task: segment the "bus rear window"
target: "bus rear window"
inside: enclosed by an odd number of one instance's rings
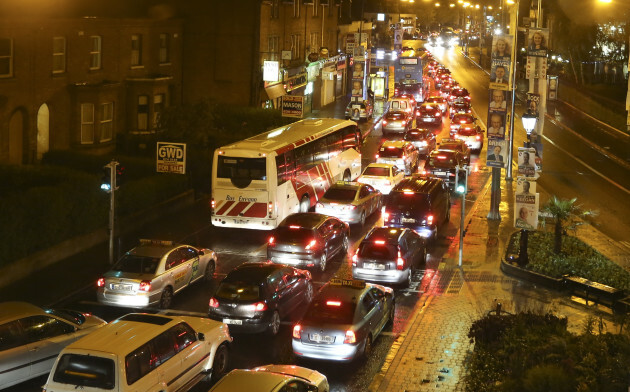
[[[221,178],[230,179],[234,185],[239,188],[245,188],[254,180],[263,181],[267,181],[266,168],[266,158],[248,158],[236,157],[218,156],[217,178]]]

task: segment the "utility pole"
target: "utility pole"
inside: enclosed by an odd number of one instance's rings
[[[113,266],[114,260],[114,250],[115,228],[115,193],[118,188],[117,183],[118,165],[120,164],[113,158],[112,161],[103,167],[104,171],[103,179],[101,185],[101,189],[110,194],[109,224],[108,226],[109,240],[109,264]]]
[[[469,167],[464,164],[463,168],[465,172],[465,179],[464,184],[458,184],[459,176],[459,165],[456,169],[456,192],[460,193],[462,197],[460,224],[459,249],[459,257],[458,266],[462,268],[463,260],[463,241],[465,234],[465,201],[466,195],[468,191],[467,187],[468,183],[468,177]]]

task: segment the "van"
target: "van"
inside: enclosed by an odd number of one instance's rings
[[[434,241],[437,237],[438,229],[450,220],[450,210],[451,204],[448,186],[444,181],[438,178],[414,175],[404,179],[394,187],[390,193],[384,208],[383,218],[385,226],[402,227],[407,227],[417,231],[423,238]]]
[[[403,111],[409,113],[413,115],[416,105],[416,101],[409,97],[395,97],[390,100],[389,111]]]
[[[221,377],[227,370],[229,345],[232,340],[226,324],[205,318],[188,316],[172,316],[138,313],[130,313],[98,329],[64,348],[58,356],[43,388],[43,392],[74,392],[78,389],[84,392],[114,391],[119,392],[156,392],[187,391],[204,378],[209,376],[215,380]]]

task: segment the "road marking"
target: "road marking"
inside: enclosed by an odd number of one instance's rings
[[[592,120],[609,129],[610,130],[614,131],[620,135],[626,137],[630,137],[630,134],[629,134],[611,126],[594,117],[587,113],[582,111],[569,103],[565,101],[561,100],[559,100],[559,101],[575,110],[576,111],[581,113],[586,116]]]

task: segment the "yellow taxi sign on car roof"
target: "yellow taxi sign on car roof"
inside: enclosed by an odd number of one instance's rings
[[[168,246],[173,246],[175,242],[166,240],[146,239],[140,239],[139,241],[141,245],[149,245]]]
[[[330,285],[339,286],[351,287],[355,288],[362,289],[366,287],[366,282],[362,280],[346,279],[336,278],[334,278],[330,280]]]

